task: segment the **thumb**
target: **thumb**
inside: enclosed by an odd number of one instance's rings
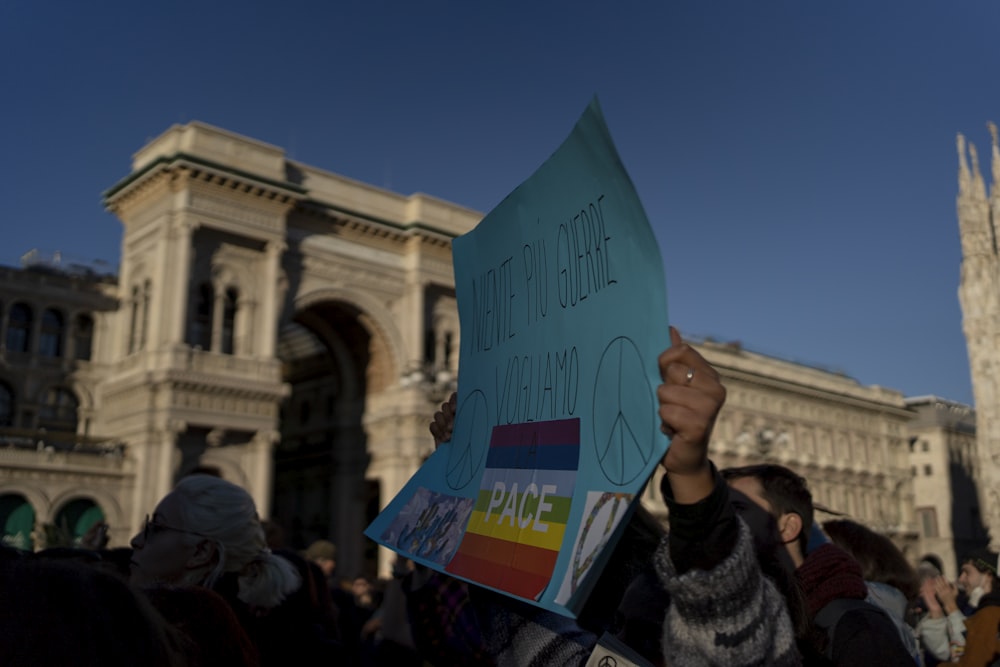
[[[683,341],[680,334],[677,329],[673,326],[669,326],[669,332],[672,346],[677,346],[681,345]]]

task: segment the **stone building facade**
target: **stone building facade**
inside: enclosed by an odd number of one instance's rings
[[[29,257],[25,267],[0,271],[0,526],[10,543],[40,547],[43,525],[76,539],[100,515],[111,524],[111,545],[124,545],[180,475],[206,468],[246,487],[294,548],[322,536],[337,541],[342,572],[387,571],[389,558],[361,537],[362,530],[433,450],[426,426],[435,408],[455,386],[460,338],[450,251],[450,240],[474,227],[481,214],[425,195],[403,196],[290,160],[280,148],[195,122],[171,128],[134,154],[131,173],[105,193],[105,204],[123,223],[121,262],[115,274]],[[697,346],[724,376],[730,396],[717,426],[715,452],[721,466],[768,460],[795,467],[811,481],[817,501],[887,532],[913,555],[924,546],[918,529],[908,442],[914,411],[897,391],[863,386],[846,376],[749,352],[736,345],[702,341]]]
[[[941,557],[947,576],[957,578],[960,560],[974,549],[982,547],[988,538],[982,519],[976,482],[981,476],[976,437],[976,413],[969,406],[933,396],[907,398],[907,406],[916,413],[909,425],[910,466],[914,482],[914,514],[920,536],[920,553],[935,553]]]
[[[727,399],[713,432],[713,460],[721,468],[768,462],[780,464],[795,470],[808,480],[815,503],[830,512],[817,511],[816,520],[821,522],[844,514],[892,537],[912,560],[920,558],[920,537],[914,515],[914,492],[909,459],[908,428],[913,415],[900,392],[876,386],[865,386],[842,374],[770,357],[743,349],[739,344],[702,341],[695,346],[718,370],[727,389]],[[645,499],[651,501],[659,493],[649,490]]]

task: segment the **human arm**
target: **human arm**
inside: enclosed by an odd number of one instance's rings
[[[659,356],[658,362],[662,383],[657,390],[661,428],[672,440],[662,462],[674,499],[679,504],[691,505],[708,497],[716,486],[712,468],[708,459],[708,444],[717,415],[725,401],[726,391],[716,370],[692,347],[683,341],[675,327],[670,327],[671,346]]]
[[[935,594],[945,615],[946,623],[946,635],[947,649],[945,659],[956,660],[965,653],[965,648],[967,641],[966,617],[960,609],[957,601],[958,593],[957,587],[954,583],[947,580],[941,575],[932,580]]]
[[[662,463],[666,471],[662,488],[670,513],[669,549],[659,549],[654,558],[656,571],[671,600],[664,623],[662,645],[666,664],[788,665],[799,664],[794,634],[784,598],[760,570],[749,529],[737,516],[729,500],[728,488],[707,455],[711,431],[727,394],[717,371],[671,327],[671,347],[658,357],[662,383],[657,391],[663,430],[673,438]]]

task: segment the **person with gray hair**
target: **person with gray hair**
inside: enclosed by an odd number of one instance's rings
[[[243,488],[216,476],[197,474],[183,478],[159,503],[151,516],[147,516],[141,531],[132,538],[131,582],[140,586],[166,584],[178,586],[195,585],[216,590],[226,596],[227,589],[232,589],[235,598],[248,607],[257,610],[268,610],[277,606],[302,584],[295,566],[268,550],[263,529],[253,498]]]
[[[130,582],[144,590],[159,586],[180,587],[202,587],[218,593],[229,605],[256,648],[261,667],[284,664],[282,649],[288,643],[312,638],[299,635],[283,621],[282,603],[302,586],[302,579],[296,566],[270,551],[254,500],[244,488],[213,475],[193,474],[182,479],[157,505],[152,515],[147,517],[140,532],[131,539]]]

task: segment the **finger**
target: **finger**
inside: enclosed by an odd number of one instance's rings
[[[691,385],[695,383],[696,377],[699,377],[698,369],[679,363],[670,363],[667,367],[664,379],[665,383],[680,385]]]
[[[683,343],[678,346],[671,347],[661,353],[658,359],[658,364],[662,378],[666,381],[668,368],[673,364],[678,364],[685,368],[685,373],[691,368],[695,369],[696,374],[700,373],[716,379],[720,377],[717,372],[702,355],[687,343]]]
[[[657,386],[657,399],[660,404],[671,403],[678,403],[692,407],[699,405],[702,398],[707,398],[720,409],[726,398],[727,394],[725,386],[713,378],[697,378],[697,371],[695,377],[689,385],[686,381],[674,382],[666,382]]]
[[[682,338],[677,329],[673,326],[669,326],[669,333],[671,342],[671,346],[675,347],[680,346],[683,342]]]
[[[714,396],[700,392],[681,389],[674,387],[668,387],[665,391],[669,395],[683,393],[682,400],[671,400],[661,401],[658,413],[662,421],[668,428],[694,442],[710,431],[723,401]]]

